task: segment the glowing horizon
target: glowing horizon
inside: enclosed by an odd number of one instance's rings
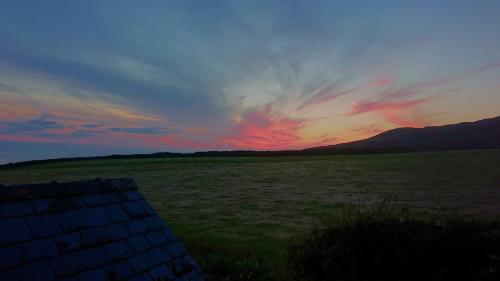
[[[354,5],[351,1],[155,1],[144,3],[133,1],[74,1],[70,4],[54,1],[2,2],[0,8],[0,162],[45,158],[118,153],[247,149],[262,150],[294,149],[345,142],[365,138],[396,127],[419,127],[471,121],[500,115],[500,39],[498,35],[500,2],[450,1],[439,2],[433,1],[380,1]]]

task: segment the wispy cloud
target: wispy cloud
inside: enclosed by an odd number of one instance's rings
[[[303,92],[303,94],[298,98],[302,98],[302,96],[306,96],[307,98],[301,102],[297,109],[299,111],[311,106],[322,104],[336,99],[345,96],[353,94],[365,89],[377,89],[384,88],[390,86],[394,82],[394,78],[388,75],[385,75],[380,77],[373,80],[369,80],[357,86],[351,87],[345,87],[345,82],[341,80],[329,83],[315,91],[316,90],[311,88],[312,92]],[[343,76],[350,77],[346,70],[343,70]]]
[[[15,93],[22,93],[21,91],[16,88],[9,85],[5,83],[0,82],[0,92],[4,92]]]
[[[301,145],[300,129],[305,125],[305,120],[284,117],[273,113],[271,106],[268,106],[254,111],[250,111],[246,113],[237,120],[232,134],[220,139],[219,144],[226,145],[234,148],[245,149],[249,149],[272,150],[296,147]]]
[[[363,88],[363,86],[360,86],[344,90],[338,89],[337,85],[333,84],[326,87],[303,102],[299,106],[296,110],[302,110],[307,107],[317,104],[319,104],[333,100],[338,98],[355,92]]]
[[[430,91],[434,88],[464,79],[493,69],[500,68],[500,62],[496,62],[487,64],[463,73],[443,77],[409,84],[409,85],[395,89],[389,89],[381,92],[374,98],[363,99],[353,104],[350,110],[347,114],[349,117],[371,112],[380,114],[389,123],[398,126],[421,127],[432,123],[416,111],[425,105],[439,99],[443,98],[445,93],[455,92],[455,89],[448,89],[436,94],[421,98],[412,98]],[[383,80],[375,82],[377,84],[384,85],[389,82]]]
[[[428,124],[428,122],[418,118],[411,114],[412,111],[429,102],[435,99],[435,97],[427,98],[404,101],[361,101],[353,105],[352,110],[346,114],[352,116],[370,112],[375,112],[381,114],[387,122],[398,126],[409,127],[421,127]]]

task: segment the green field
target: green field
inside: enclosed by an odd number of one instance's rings
[[[436,211],[451,209],[470,215],[488,216],[500,214],[500,151],[472,151],[404,154],[281,157],[189,158],[94,160],[43,164],[0,170],[0,183],[7,184],[88,179],[96,178],[133,177],[145,195],[178,235],[193,247],[219,248],[237,252],[247,252],[268,260],[278,260],[283,256],[288,240],[308,230],[323,213],[338,210],[351,203],[360,204],[376,203],[394,194],[398,203],[412,209]]]

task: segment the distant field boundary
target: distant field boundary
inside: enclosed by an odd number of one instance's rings
[[[243,150],[233,151],[211,151],[186,153],[161,152],[146,154],[119,154],[99,156],[77,157],[61,158],[25,161],[5,164],[0,165],[0,170],[5,169],[43,164],[80,161],[89,160],[108,160],[131,159],[144,159],[167,158],[175,158],[222,157],[273,157],[296,156],[315,156],[338,155],[374,154],[407,153],[423,152],[454,151],[487,150],[497,150],[490,148],[466,149],[412,149],[395,147],[386,149],[352,149],[330,150],[312,150],[308,149],[302,150],[261,151],[247,151]]]

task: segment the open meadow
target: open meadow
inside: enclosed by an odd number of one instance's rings
[[[283,157],[183,158],[104,160],[88,160],[41,164],[0,170],[0,183],[5,184],[57,181],[66,181],[97,178],[132,177],[138,184],[140,189],[176,233],[191,247],[219,248],[227,251],[244,252],[269,260],[278,260],[283,256],[288,240],[307,231],[322,215],[340,210],[348,204],[376,204],[391,195],[400,206],[416,210],[435,211],[454,210],[464,214],[478,216],[495,216],[500,214],[500,151],[496,150],[396,154]]]

